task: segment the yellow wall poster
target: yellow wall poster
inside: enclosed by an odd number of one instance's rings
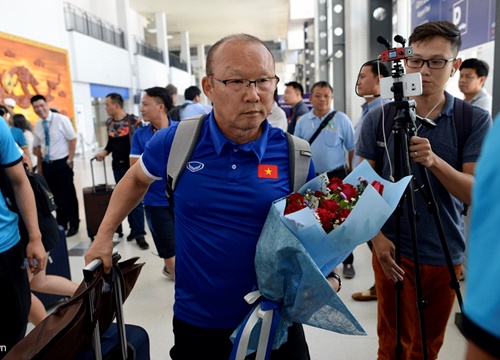
[[[0,32],[0,104],[6,98],[13,98],[17,104],[13,112],[23,114],[33,125],[38,118],[31,107],[30,100],[33,95],[40,94],[45,97],[50,108],[54,108],[61,113],[69,117],[74,122],[74,109],[72,93],[72,89],[67,50],[36,42]]]

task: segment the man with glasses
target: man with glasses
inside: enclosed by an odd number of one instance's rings
[[[438,125],[434,130],[423,126],[416,120],[416,135],[410,137],[409,146],[412,170],[418,184],[424,184],[417,164],[422,164],[428,171],[431,185],[435,196],[455,273],[459,276],[464,257],[465,243],[465,229],[462,216],[463,204],[471,204],[471,190],[474,179],[474,167],[479,155],[483,138],[491,123],[491,118],[487,112],[477,107],[473,107],[471,118],[464,121],[471,121],[471,133],[459,150],[455,124],[454,103],[463,101],[456,99],[444,90],[449,79],[460,67],[462,61],[457,57],[461,44],[460,30],[452,23],[445,21],[423,23],[415,28],[409,40],[415,54],[405,61],[407,73],[421,73],[423,93],[415,98],[417,115],[433,120]],[[374,248],[373,264],[378,302],[378,313],[379,359],[423,359],[422,341],[420,331],[419,311],[416,306],[416,283],[408,216],[401,216],[401,228],[399,239],[401,258],[399,266],[395,260],[395,244],[396,234],[393,217],[389,219],[380,232],[372,240]],[[450,287],[450,275],[435,223],[421,190],[415,193],[415,204],[419,219],[416,223],[421,277],[422,296],[427,305],[421,309],[425,321],[426,349],[429,359],[436,359],[443,342],[447,323],[454,304],[455,293]],[[380,175],[387,179],[397,175],[392,173],[394,166],[394,134],[387,134],[386,145],[376,139],[383,118],[379,112],[370,112],[365,119],[356,153],[369,161],[373,168],[381,169]],[[401,354],[396,353],[397,326],[396,301],[394,282],[401,281],[399,322]],[[388,146],[388,154],[378,159],[377,146]]]
[[[492,96],[483,88],[489,72],[489,67],[487,63],[481,60],[472,58],[463,61],[462,65],[460,67],[459,89],[464,95],[464,100],[472,104],[483,108],[491,114],[492,108]]]
[[[270,126],[266,119],[270,112],[279,78],[275,75],[274,60],[270,50],[258,39],[250,35],[240,34],[224,38],[213,45],[207,55],[206,67],[207,75],[202,80],[203,91],[214,105],[213,111],[205,118],[195,147],[186,168],[179,179],[174,194],[175,231],[176,243],[175,296],[173,325],[175,344],[170,353],[171,359],[228,359],[232,350],[231,334],[253,307],[245,302],[244,297],[257,283],[254,262],[256,245],[270,207],[273,201],[290,193],[288,144],[286,134],[280,129]],[[169,153],[177,126],[159,130],[147,145],[139,163],[133,166],[118,185],[98,233],[86,256],[86,263],[101,257],[106,270],[111,264],[112,238],[114,230],[130,209],[140,200],[154,180],[166,180],[166,170]],[[287,342],[272,355],[272,359],[310,359],[302,326],[294,323],[289,329]],[[259,165],[270,164],[277,172],[265,173],[259,172]],[[314,178],[314,168],[311,163],[308,179]]]

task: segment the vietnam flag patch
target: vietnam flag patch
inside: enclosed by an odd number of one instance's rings
[[[260,164],[258,167],[258,178],[278,179],[278,169],[277,165]]]

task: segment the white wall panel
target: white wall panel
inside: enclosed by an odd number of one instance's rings
[[[188,73],[179,69],[170,66],[170,82],[178,88],[178,98],[177,105],[181,104],[183,103],[179,100],[183,98],[184,90],[190,86],[195,85],[191,75]]]
[[[0,22],[0,31],[38,42],[66,49],[68,48],[68,38],[65,31],[64,12],[63,0],[52,0],[36,1],[22,0],[12,1],[0,0],[0,9],[2,9],[2,18]]]
[[[73,69],[73,81],[103,84],[114,86],[130,88],[132,80],[131,67],[130,65],[128,51],[82,34],[73,31],[68,33],[70,34],[70,52],[71,62]]]
[[[169,76],[168,71],[166,64],[144,57],[145,56],[136,55],[136,61],[138,81],[138,89],[143,90],[155,86],[165,87],[168,83]]]
[[[93,113],[91,103],[90,85],[87,83],[82,83],[73,81],[73,87],[72,85],[75,108],[75,117],[76,121],[78,138],[77,150],[78,154],[82,151],[95,150],[96,144],[94,128]]]

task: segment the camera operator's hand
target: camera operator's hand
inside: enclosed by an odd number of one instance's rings
[[[410,157],[414,162],[421,163],[424,167],[430,168],[434,164],[435,160],[435,155],[432,150],[430,143],[428,139],[416,136],[412,136],[410,139],[410,145],[409,147]]]
[[[403,280],[404,270],[396,264],[395,259],[395,244],[391,241],[380,232],[371,240],[373,245],[380,264],[387,278],[395,282]]]

